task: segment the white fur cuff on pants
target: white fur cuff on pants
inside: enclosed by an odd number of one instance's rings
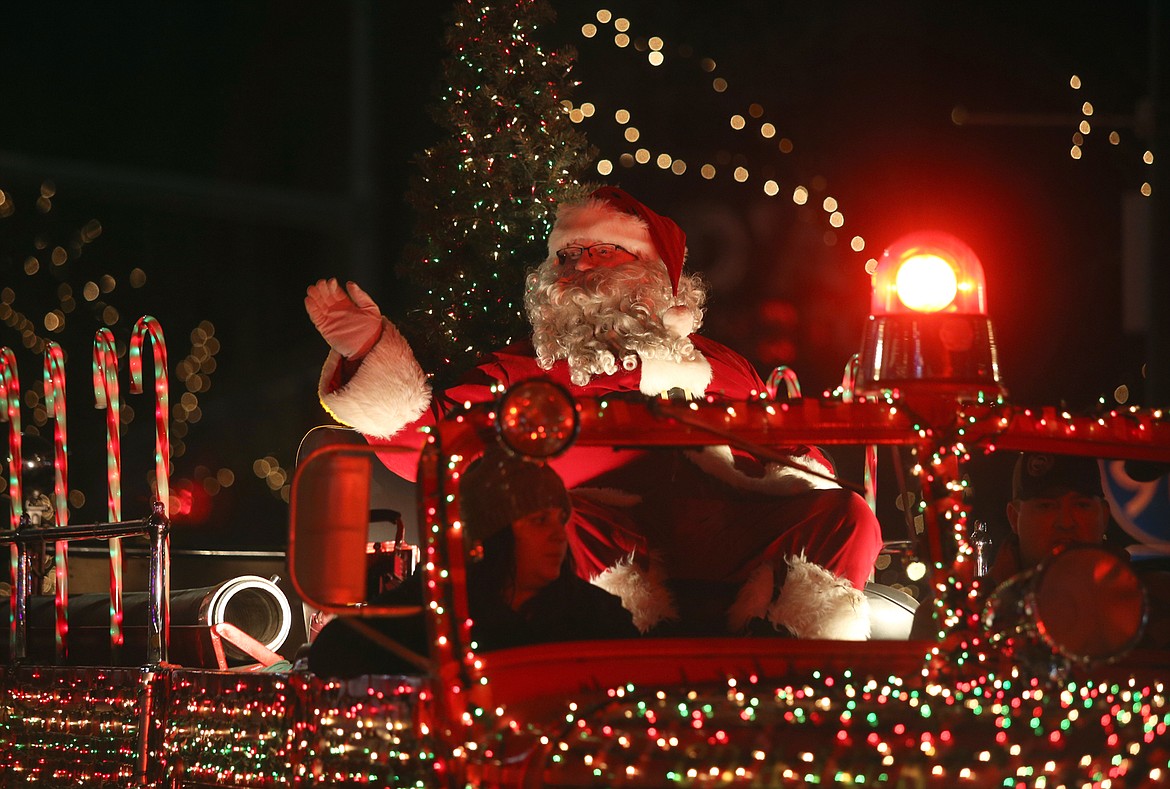
[[[676,621],[679,617],[673,596],[665,585],[665,577],[659,564],[652,560],[648,571],[643,572],[630,556],[593,578],[591,583],[620,598],[625,609],[630,612],[634,625],[644,634],[661,621]]]
[[[834,576],[824,568],[801,557],[788,557],[788,573],[778,597],[768,608],[767,617],[774,625],[787,627],[797,638],[862,641],[868,639],[870,634],[870,620],[868,600],[863,592],[854,588],[848,580]]]

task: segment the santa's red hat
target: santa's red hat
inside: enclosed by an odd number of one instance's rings
[[[658,261],[665,265],[675,294],[686,253],[686,237],[681,228],[669,218],[659,215],[621,189],[609,185],[596,190],[585,200],[579,203],[563,204],[558,208],[557,217],[547,241],[550,257],[565,246],[576,244],[607,243],[617,244],[646,262]]]

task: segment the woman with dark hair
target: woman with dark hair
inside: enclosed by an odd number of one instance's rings
[[[633,637],[639,634],[620,599],[580,578],[573,567],[565,527],[572,510],[562,481],[552,468],[492,451],[464,474],[460,486],[460,501],[465,533],[474,548],[467,570],[467,592],[473,639],[482,651],[539,643]],[[309,651],[309,669],[318,675],[345,678],[367,674],[417,673],[418,668],[359,633],[344,617],[338,617],[323,628]],[[422,616],[403,618],[371,618],[362,622],[422,656],[429,652]],[[421,574],[416,574],[375,602],[388,605],[422,605]]]

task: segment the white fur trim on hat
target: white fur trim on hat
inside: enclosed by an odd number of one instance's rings
[[[666,577],[660,561],[652,556],[649,569],[644,572],[635,562],[632,554],[591,579],[591,583],[620,598],[625,609],[630,612],[634,625],[644,634],[661,621],[677,620],[679,616],[672,594],[665,584]]]
[[[641,367],[639,389],[641,393],[650,396],[657,396],[676,388],[681,389],[689,397],[693,399],[701,397],[712,380],[713,373],[710,364],[702,354],[696,350],[692,358],[679,361],[646,358],[639,355]]]
[[[330,352],[323,369],[319,384],[319,398],[324,408],[338,421],[374,438],[388,438],[421,416],[431,403],[430,386],[408,343],[390,321],[384,319],[382,337],[362,360],[354,376],[335,391],[329,388],[344,357],[334,351]]]
[[[563,204],[559,206],[556,220],[548,238],[548,250],[550,258],[563,247],[574,244],[609,243],[617,244],[644,261],[662,260],[655,248],[647,225],[639,216],[619,210],[607,201],[591,198],[579,203]]]
[[[694,313],[689,307],[682,305],[676,305],[667,309],[661,316],[664,327],[675,337],[686,337],[693,333],[698,322]]]
[[[767,610],[767,617],[775,625],[785,627],[800,639],[867,640],[870,634],[870,617],[868,600],[863,592],[854,588],[848,580],[837,577],[824,568],[807,560],[803,556],[787,557],[788,572],[778,597]]]
[[[833,471],[810,456],[790,456],[789,460],[799,467],[792,467],[777,463],[766,463],[764,476],[757,477],[746,474],[737,468],[729,445],[712,445],[699,450],[685,451],[685,456],[703,471],[738,489],[772,495],[791,495],[819,489],[840,489],[839,484],[815,475],[804,472],[801,467],[826,475],[833,475]]]

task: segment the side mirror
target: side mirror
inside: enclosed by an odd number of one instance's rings
[[[298,465],[292,482],[288,555],[291,580],[298,593],[307,604],[321,610],[334,613],[366,603],[367,583],[366,549],[370,518],[370,486],[374,449],[368,446],[336,445],[315,450]]]
[[[983,613],[983,622],[993,642],[1001,643],[1026,662],[1036,667],[1050,667],[1061,664],[1088,666],[1111,662],[1122,657],[1138,644],[1144,632],[1148,611],[1144,587],[1127,559],[1114,551],[1092,546],[1073,546],[1051,556],[1035,568],[1028,570],[1001,584],[988,600]]]
[[[400,510],[383,507],[388,501],[396,507],[415,506],[414,484],[395,478],[400,484],[388,491],[384,477],[391,475],[376,456],[380,453],[413,450],[371,446],[349,429],[316,429],[303,441],[292,483],[288,556],[290,579],[302,601],[309,607],[325,614],[346,613],[363,616],[401,616],[417,614],[420,607],[368,605],[369,600],[381,591],[397,585],[416,569],[419,549],[405,540],[405,527]],[[396,522],[395,540],[381,542],[376,536],[383,522]]]
[[[371,518],[370,501],[370,484],[377,452],[386,450],[367,445],[335,444],[312,451],[299,462],[291,485],[290,534],[287,554],[291,582],[305,604],[321,612],[359,617],[381,616],[402,617],[422,615],[424,608],[419,605],[391,606],[368,604],[370,560],[367,548]],[[358,619],[350,618],[347,623],[368,639],[426,672],[434,670],[430,661]]]

